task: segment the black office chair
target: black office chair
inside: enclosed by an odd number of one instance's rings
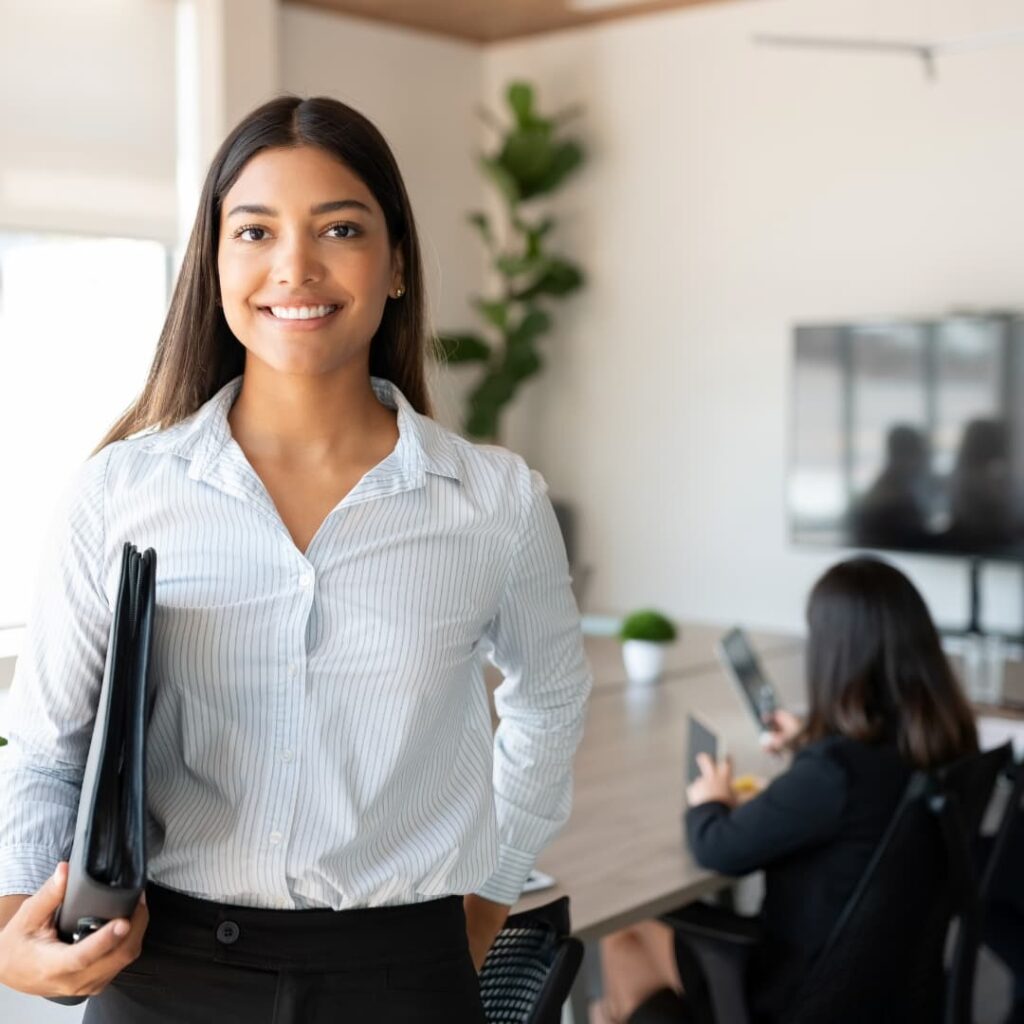
[[[568,997],[583,956],[582,942],[570,936],[569,897],[563,897],[539,908],[510,916],[488,953],[479,977],[482,1000],[488,1024],[559,1024],[563,1004]]]
[[[1015,862],[1013,844],[1020,826],[1020,822],[1024,815],[1024,757],[1008,766],[1007,773],[1011,787],[1005,808],[997,830],[989,845],[990,849],[982,867],[980,894],[983,905],[995,890],[1008,881],[1010,872],[1020,873],[1021,863]],[[1019,885],[1019,877],[1012,880]]]
[[[1024,758],[1008,772],[1010,785],[1005,806],[996,832],[980,841],[978,862],[981,866],[982,941],[1002,962],[1014,979],[1014,1002],[1008,1020],[1024,1021],[1024,881],[1021,874],[1024,863]]]
[[[974,971],[980,938],[979,887],[972,861],[972,847],[998,776],[1012,760],[1012,749],[1009,744],[990,752],[968,757],[934,774],[915,773],[874,856],[820,953],[811,965],[786,1017],[787,1024],[970,1024]],[[677,930],[683,947],[680,965],[687,991],[686,1016],[696,1024],[747,1024],[750,1012],[736,994],[744,990],[745,951],[759,939],[747,921],[728,928],[700,908],[684,908],[664,918]],[[944,952],[952,920],[959,924],[948,975],[943,970]]]

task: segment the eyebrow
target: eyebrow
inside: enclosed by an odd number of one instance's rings
[[[370,214],[374,211],[366,204],[356,199],[346,199],[325,202],[310,207],[310,214],[316,215],[348,209],[358,209]],[[258,215],[274,217],[278,216],[278,212],[270,207],[260,204],[243,204],[234,207],[228,214],[229,217],[239,214]]]

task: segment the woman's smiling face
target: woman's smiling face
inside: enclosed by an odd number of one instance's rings
[[[389,297],[402,283],[401,254],[391,245],[384,213],[366,185],[344,164],[318,147],[265,149],[250,160],[223,199],[218,247],[218,272],[223,310],[230,329],[247,350],[248,358],[255,357],[279,372],[295,374],[326,374],[357,361],[367,366],[369,349]]]

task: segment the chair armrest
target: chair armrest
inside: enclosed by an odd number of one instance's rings
[[[744,917],[720,908],[701,903],[694,903],[665,914],[659,920],[685,936],[700,939],[709,939],[742,947],[756,945],[764,935],[758,919]]]

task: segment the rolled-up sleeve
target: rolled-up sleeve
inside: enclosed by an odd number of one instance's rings
[[[104,481],[110,448],[85,464],[53,525],[44,551],[23,650],[17,659],[4,728],[9,744],[0,749],[0,895],[35,892],[70,851],[81,785],[104,668],[111,613],[102,583],[104,540],[103,507]]]
[[[592,681],[584,657],[578,610],[572,592],[564,545],[542,476],[524,468],[520,478],[521,526],[500,608],[489,629],[492,661],[505,678],[494,694],[499,721],[494,740],[494,787],[499,839],[499,865],[478,894],[499,903],[514,904],[538,854],[568,819],[572,796],[572,762],[582,734],[585,708]]]

